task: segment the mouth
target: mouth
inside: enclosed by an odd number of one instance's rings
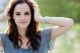
[[[27,23],[25,22],[18,22],[21,23]]]

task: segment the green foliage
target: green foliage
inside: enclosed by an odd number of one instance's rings
[[[79,19],[80,21],[80,1],[78,0],[36,0],[38,3],[40,7],[41,13],[43,16],[47,16],[45,15],[50,16],[57,16],[57,17],[59,16],[63,17],[67,17],[72,18],[75,22],[76,23],[80,23]]]
[[[74,26],[70,31],[66,33],[62,36],[57,39],[55,43],[54,49],[51,51],[48,52],[51,53],[80,53],[80,27],[79,29],[80,25],[79,22],[80,24],[80,0],[36,0],[40,7],[40,10],[42,11],[40,11],[43,17],[44,16],[54,16],[58,17],[59,16],[64,17],[68,17],[73,19],[76,24]],[[43,24],[42,27],[48,26],[46,25],[44,26]]]

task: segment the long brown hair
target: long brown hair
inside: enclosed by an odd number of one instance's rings
[[[26,30],[26,35],[25,33],[26,39],[28,36],[29,40],[27,44],[26,44],[27,46],[29,42],[30,44],[31,42],[30,47],[31,45],[33,50],[38,50],[38,47],[39,49],[41,39],[40,32],[38,29],[39,23],[35,22],[34,17],[34,8],[33,10],[34,3],[30,1],[32,0],[13,0],[11,3],[10,11],[9,12],[11,18],[12,19],[8,20],[8,24],[9,26],[6,33],[11,41],[13,42],[15,48],[17,48],[17,49],[21,47],[22,43],[22,40],[19,38],[20,34],[18,32],[17,27],[14,21],[13,17],[13,13],[16,6],[16,5],[24,3],[28,4],[31,11],[31,19],[30,24],[29,24],[27,29]],[[20,40],[20,44],[19,46],[19,42]]]

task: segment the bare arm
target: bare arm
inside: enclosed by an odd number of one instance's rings
[[[56,25],[54,26],[53,27],[51,34],[51,40],[54,40],[58,37],[66,32],[74,25],[74,21],[70,18],[60,17],[45,17],[45,18],[41,16],[38,8],[35,8],[34,13],[35,11],[34,17],[36,22],[43,23],[51,24],[52,25]]]
[[[0,14],[0,22],[2,22],[2,21],[10,19],[10,17],[8,13],[10,8],[6,8],[4,12]]]
[[[58,37],[66,32],[73,26],[74,22],[73,20],[69,18],[59,17],[49,17],[48,16],[47,24],[51,24],[56,26],[53,26],[53,29],[51,33],[51,40],[54,40]],[[46,18],[47,18],[47,17],[43,18],[39,18],[38,17],[37,22],[41,23],[44,23]],[[38,19],[39,19],[39,20],[38,21]]]
[[[0,21],[1,23],[4,19],[3,16],[4,18],[3,14],[4,13],[0,14]]]

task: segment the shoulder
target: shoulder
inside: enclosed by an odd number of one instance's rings
[[[43,36],[48,36],[46,37],[50,36],[53,28],[51,27],[46,27],[48,28],[44,28],[40,29],[42,37]]]
[[[6,32],[0,32],[0,38],[1,38],[6,36]]]
[[[7,39],[7,37],[6,32],[0,32],[0,37],[4,43]]]
[[[48,28],[43,28],[39,30],[43,33],[51,32],[53,28],[51,27],[46,27]]]
[[[48,40],[50,40],[51,34],[51,33],[53,29],[52,27],[47,27],[49,28],[43,28],[41,29],[41,33],[42,37],[44,37]]]
[[[45,45],[47,42],[48,46],[48,50],[52,50],[54,47],[54,42],[55,41],[51,40],[51,33],[53,29],[53,27],[50,27],[46,28],[42,28],[41,30],[43,41],[45,39],[46,40]]]

